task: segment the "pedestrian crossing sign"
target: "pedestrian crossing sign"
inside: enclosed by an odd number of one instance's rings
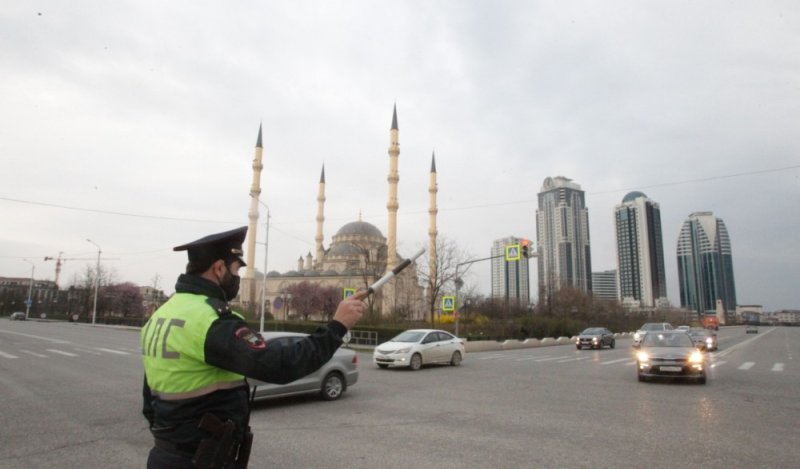
[[[518,261],[521,259],[520,248],[520,243],[505,245],[505,261]]]
[[[347,299],[348,297],[352,296],[356,293],[356,289],[354,288],[343,288],[343,299]]]
[[[442,299],[442,311],[449,312],[451,312],[455,310],[455,297],[451,296],[444,296]]]

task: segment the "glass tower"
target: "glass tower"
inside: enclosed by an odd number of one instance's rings
[[[508,237],[493,241],[491,251],[492,297],[501,298],[524,307],[530,303],[529,259],[521,258],[517,261],[505,261],[505,246],[515,244],[519,244],[522,239],[514,237]]]

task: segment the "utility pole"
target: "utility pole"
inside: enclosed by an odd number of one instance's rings
[[[32,267],[29,288],[28,297],[26,303],[26,308],[25,317],[27,321],[29,317],[29,313],[32,302],[32,291],[33,287],[34,279],[35,264],[31,261],[26,259],[22,259],[26,262],[30,263]]]
[[[101,249],[99,245],[87,238],[88,242],[94,245],[98,248],[98,252],[96,268],[95,276],[94,297],[92,319],[92,325],[95,325],[96,321],[97,302],[98,294],[99,283],[100,269]]]

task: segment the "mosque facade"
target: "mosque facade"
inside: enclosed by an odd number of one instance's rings
[[[344,295],[346,289],[364,289],[405,259],[395,251],[396,241],[396,214],[399,206],[397,199],[399,142],[396,107],[395,106],[390,133],[389,163],[389,199],[387,205],[388,231],[386,236],[374,225],[360,219],[345,224],[332,236],[330,244],[327,248],[323,245],[325,190],[325,169],[323,165],[318,188],[315,245],[314,254],[310,251],[298,258],[296,269],[287,272],[269,271],[265,276],[254,268],[244,273],[239,301],[245,307],[255,307],[256,313],[260,313],[260,305],[263,300],[265,312],[270,313],[277,319],[292,319],[299,316],[292,306],[291,290],[293,285],[306,282],[337,289]],[[425,290],[419,283],[415,264],[412,263],[368,301],[368,305],[384,317],[397,312],[410,320],[425,320]],[[249,236],[254,233],[257,225],[257,211],[251,207]],[[253,168],[255,172],[261,170],[261,154],[257,146]],[[247,261],[249,267],[254,265],[254,249],[248,243]],[[255,177],[250,193],[261,193]],[[321,312],[308,318],[319,320],[324,319]],[[261,145],[261,128],[257,145]]]

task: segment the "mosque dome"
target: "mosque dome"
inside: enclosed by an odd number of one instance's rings
[[[641,197],[647,197],[644,193],[637,191],[632,191],[627,194],[623,199],[623,203],[631,202]]]
[[[356,258],[364,253],[364,249],[362,249],[352,244],[343,242],[341,243],[337,243],[332,246],[327,253],[327,255],[332,257],[336,256],[343,257],[351,257],[351,256]],[[341,229],[340,232],[341,235]]]
[[[338,231],[336,236],[345,236],[356,235],[378,237],[383,237],[383,236],[379,229],[370,223],[362,221],[355,221],[346,224]]]

